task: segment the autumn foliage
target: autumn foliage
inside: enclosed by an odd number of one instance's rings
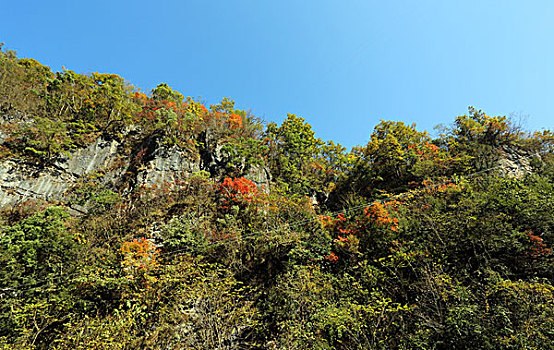
[[[80,74],[67,70],[55,73],[31,59],[18,59],[14,52],[0,52],[0,170],[6,169],[0,191],[1,200],[16,198],[0,211],[0,349],[512,349],[551,349],[554,337],[554,136],[549,130],[533,134],[517,129],[507,117],[491,116],[473,108],[434,136],[405,122],[381,121],[370,134],[369,143],[350,149],[317,138],[308,120],[290,113],[280,125],[260,121],[227,97],[212,105],[185,96],[163,83],[144,94],[115,74]],[[41,196],[40,189],[53,180],[69,187],[66,193]],[[510,177],[500,171],[507,157],[522,165],[520,177]],[[88,162],[93,157],[88,170],[69,174],[65,162]]]
[[[121,247],[121,252],[123,256],[122,267],[130,269],[134,271],[145,272],[153,269],[159,265],[158,257],[159,257],[160,250],[156,248],[153,242],[143,237],[129,242],[124,242]]]
[[[232,113],[234,114],[230,114],[228,118],[229,126],[230,129],[238,129],[242,127],[242,117],[239,115]]]
[[[256,185],[251,181],[243,177],[237,178],[225,178],[223,182],[218,187],[219,192],[223,199],[224,208],[228,208],[234,205],[244,205],[253,202],[257,198],[259,191]]]
[[[364,209],[364,217],[366,221],[374,224],[379,227],[385,227],[393,231],[398,231],[399,227],[399,222],[398,218],[391,217],[390,213],[386,210],[385,205],[379,202],[374,202],[372,205]]]
[[[548,248],[544,241],[544,239],[532,233],[532,231],[528,231],[528,236],[531,244],[531,248],[529,253],[531,257],[536,258],[542,257],[545,256],[550,255],[552,252],[551,248]]]

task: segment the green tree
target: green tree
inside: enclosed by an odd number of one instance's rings
[[[177,91],[173,90],[170,86],[165,83],[159,83],[156,88],[152,90],[152,99],[161,101],[165,100],[179,104],[183,103],[184,97],[182,94]]]
[[[130,85],[120,76],[113,74],[93,73],[91,77],[93,82],[92,93],[91,97],[95,105],[95,116],[100,124],[105,129],[113,123],[128,122],[137,108],[133,102],[131,93],[135,89]]]
[[[474,170],[479,170],[493,166],[498,159],[501,153],[501,147],[513,145],[524,136],[521,130],[507,116],[490,116],[479,110],[469,106],[469,113],[466,115],[458,116],[453,125],[441,138],[442,144],[449,149],[452,154],[458,157],[464,157],[468,159],[468,164]]]
[[[0,245],[2,252],[0,259],[0,294],[3,301],[0,307],[0,337],[4,337],[14,344],[29,344],[44,347],[51,341],[56,328],[69,316],[68,310],[73,302],[67,293],[70,288],[69,281],[77,265],[76,259],[79,246],[75,236],[68,228],[68,214],[62,207],[51,207],[23,220],[19,223],[10,227],[5,227],[0,238]]]
[[[403,122],[381,121],[375,128],[367,145],[361,148],[355,149],[353,153],[355,160],[353,168],[340,184],[339,192],[343,192],[342,196],[346,196],[345,192],[372,198],[378,191],[401,191],[406,190],[410,182],[420,180],[414,173],[413,168],[418,159],[410,149],[414,147],[421,147],[432,140],[426,132],[416,131],[415,124],[407,125]]]
[[[304,119],[293,114],[288,114],[287,118],[279,127],[273,123],[268,124],[265,136],[268,141],[270,155],[269,160],[272,173],[279,185],[292,193],[304,195],[309,195],[320,189],[315,187],[318,181],[317,174],[313,169],[319,166],[322,141],[314,136],[315,134],[311,127]]]

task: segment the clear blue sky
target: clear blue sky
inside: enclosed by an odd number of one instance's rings
[[[207,103],[214,103],[226,96],[233,98],[241,108],[250,108],[254,114],[268,121],[282,122],[288,112],[300,115],[311,124],[319,137],[336,141],[348,147],[365,144],[374,126],[382,119],[415,122],[419,129],[431,130],[438,123],[451,123],[457,115],[465,114],[470,104],[492,115],[516,114],[527,117],[527,129],[554,128],[554,1],[467,1],[372,1],[368,0],[326,1],[199,0],[153,1],[3,1],[1,8],[0,40],[23,57],[32,57],[56,70],[64,66],[80,73],[107,72],[119,74],[144,91],[148,91],[163,81],[189,96],[201,96]]]

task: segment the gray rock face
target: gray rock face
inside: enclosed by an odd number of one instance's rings
[[[228,155],[223,150],[216,135],[209,129],[199,136],[204,147],[200,151],[200,157],[191,155],[177,146],[168,146],[160,143],[156,137],[152,136],[144,140],[136,153],[125,151],[122,142],[102,135],[88,146],[71,152],[70,156],[63,156],[48,166],[34,164],[21,159],[0,159],[0,208],[12,206],[19,202],[30,200],[56,201],[66,199],[71,193],[71,189],[78,183],[79,179],[93,173],[97,173],[96,181],[107,188],[124,192],[131,191],[138,186],[150,186],[166,182],[171,183],[178,179],[184,180],[194,173],[203,170],[208,171],[213,178],[221,178],[227,171]],[[16,112],[0,115],[0,146],[8,136],[1,127],[7,124],[31,123],[32,119]],[[260,187],[269,188],[271,176],[265,167],[253,167],[246,172],[246,176]],[[138,126],[130,126],[121,132],[126,136],[122,140],[137,134]],[[85,208],[76,208],[77,212],[85,212]]]
[[[114,140],[106,140],[102,138],[97,138],[95,142],[86,148],[77,150],[72,153],[70,157],[66,157],[54,163],[54,166],[65,172],[78,177],[89,173],[107,168],[116,160],[120,143]]]
[[[0,207],[5,207],[28,199],[49,201],[60,200],[66,195],[68,190],[75,184],[78,178],[95,171],[103,170],[109,168],[117,158],[117,149],[119,145],[117,141],[108,141],[100,138],[86,148],[74,151],[69,157],[62,158],[49,167],[42,167],[16,160],[5,160],[0,163]]]
[[[258,166],[253,166],[248,172],[245,177],[253,182],[263,191],[269,191],[270,184],[272,179],[271,174],[266,167]]]
[[[45,169],[40,171],[33,166],[21,162],[11,161],[0,162],[0,207],[5,207],[28,199],[55,200],[61,198],[75,180],[75,177],[70,174],[54,169]]]
[[[224,145],[220,144],[216,136],[208,129],[202,136],[203,149],[200,151],[201,155],[200,170],[204,170],[210,173],[212,177],[220,177],[227,171],[226,167],[230,159],[229,154],[224,149]],[[242,173],[244,177],[252,181],[262,190],[268,190],[272,179],[271,175],[267,167],[256,165],[246,168],[244,160],[238,167],[238,171]]]
[[[170,182],[170,183],[177,179],[184,179],[193,173],[201,170],[199,162],[193,160],[182,150],[175,146],[170,148],[158,147],[152,154],[153,159],[147,162],[143,167],[139,168],[139,171],[137,175],[137,185],[152,185],[157,183]]]
[[[499,169],[501,174],[508,177],[517,178],[521,178],[526,175],[532,172],[531,159],[534,155],[528,152],[515,148],[504,148],[503,151],[503,156],[498,162]],[[537,153],[535,156],[540,157]]]
[[[203,156],[198,159],[176,146],[168,146],[160,144],[154,139],[145,140],[141,147],[145,152],[142,156],[124,154],[122,144],[116,140],[100,137],[87,147],[73,151],[70,156],[63,157],[46,167],[11,159],[0,161],[0,208],[14,205],[27,200],[36,200],[55,201],[67,198],[72,188],[82,177],[92,173],[99,173],[98,181],[108,188],[128,191],[138,186],[149,186],[166,182],[172,183],[177,179],[184,180],[192,174],[201,170],[209,171],[216,179],[225,173],[226,158],[216,140],[209,140],[213,143],[212,147],[203,150]],[[257,166],[247,170],[246,177],[265,189],[269,188],[271,176],[266,168]]]

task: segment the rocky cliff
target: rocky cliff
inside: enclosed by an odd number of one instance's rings
[[[531,173],[533,169],[531,162],[534,157],[540,158],[540,154],[530,152],[520,148],[512,147],[506,147],[501,150],[501,156],[497,163],[500,170],[500,174],[510,177],[521,178],[527,174]]]
[[[176,180],[183,180],[203,170],[206,175],[216,178],[226,175],[226,154],[214,138],[205,133],[201,143],[200,156],[188,152],[175,145],[169,146],[162,143],[154,136],[142,140],[133,150],[125,146],[126,138],[119,139],[106,135],[101,135],[87,147],[76,149],[68,155],[63,155],[48,164],[39,164],[22,159],[4,159],[0,161],[0,208],[14,205],[19,202],[30,200],[41,201],[59,201],[67,198],[81,179],[93,175],[105,188],[122,193],[131,193],[136,187],[165,183],[172,183]],[[271,179],[269,171],[263,166],[253,166],[245,172],[245,176],[260,186],[268,186]]]

